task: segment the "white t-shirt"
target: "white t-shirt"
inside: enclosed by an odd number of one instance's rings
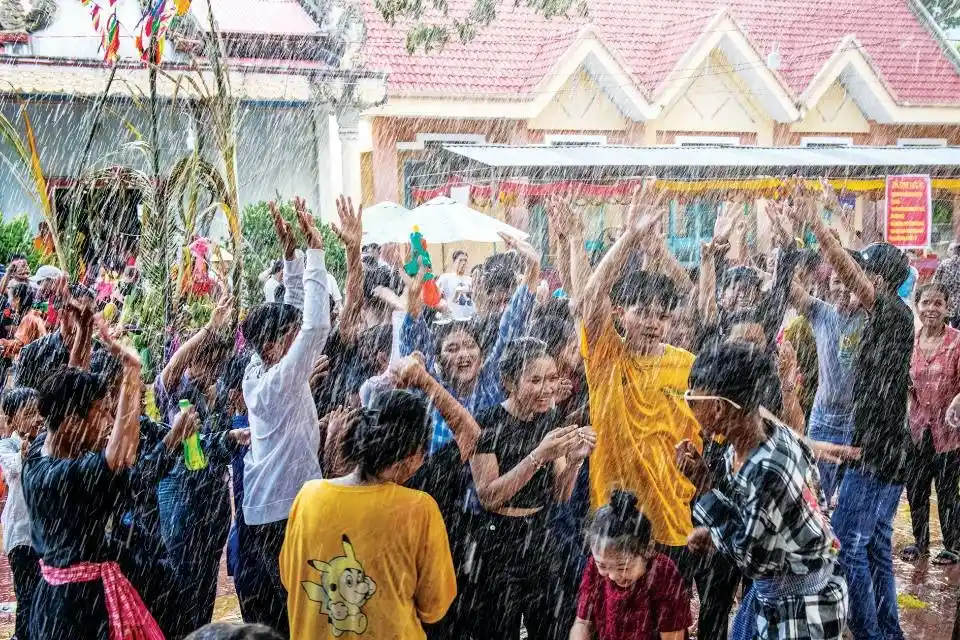
[[[437,285],[454,316],[458,318],[470,318],[475,312],[471,297],[472,291],[472,280],[470,275],[459,275],[455,273],[444,273],[437,280]]]

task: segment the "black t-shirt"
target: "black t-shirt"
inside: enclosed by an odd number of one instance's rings
[[[445,524],[455,564],[458,568],[467,565],[472,554],[473,538],[472,533],[476,526],[479,514],[479,507],[475,496],[469,463],[464,463],[456,440],[451,440],[429,457],[416,473],[405,483],[406,487],[422,491],[430,495],[437,503]]]
[[[497,458],[500,476],[504,475],[524,460],[539,444],[548,432],[560,426],[564,417],[556,410],[549,411],[528,422],[519,420],[508,412],[499,404],[481,413],[477,420],[482,431],[476,450],[476,454],[494,454]],[[521,508],[534,508],[547,506],[554,502],[553,489],[553,477],[551,466],[547,465],[537,471],[528,483],[503,505],[504,507]]]
[[[875,304],[865,326],[855,367],[854,396],[854,430],[853,445],[862,448],[860,466],[886,483],[901,484],[909,434],[907,426],[907,408],[911,357],[914,343],[914,321],[911,311],[896,295],[877,292]]]
[[[118,551],[108,540],[107,532],[117,508],[128,488],[128,471],[110,471],[103,453],[86,453],[75,459],[61,459],[43,455],[41,437],[31,445],[23,470],[23,491],[30,515],[34,545],[44,562],[53,567],[62,568],[81,562],[100,562],[117,559]]]

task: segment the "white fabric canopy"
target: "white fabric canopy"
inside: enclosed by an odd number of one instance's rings
[[[407,242],[414,226],[418,227],[429,244],[441,244],[466,241],[481,242],[501,242],[498,231],[522,239],[528,238],[528,234],[507,224],[473,209],[451,198],[439,196],[404,214],[405,209],[396,205],[391,215],[385,207],[375,218],[364,211],[364,243]],[[382,203],[372,209],[391,203]]]
[[[363,210],[362,224],[363,228],[363,244],[376,243],[381,244],[398,241],[407,241],[412,225],[410,218],[412,211],[396,203],[384,201]],[[389,238],[402,236],[401,240],[390,240]]]

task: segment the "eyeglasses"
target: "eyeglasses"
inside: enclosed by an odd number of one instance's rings
[[[691,402],[705,401],[718,400],[729,404],[738,410],[742,410],[742,407],[737,403],[725,397],[716,395],[696,395],[689,389],[684,392],[683,398],[688,404]]]

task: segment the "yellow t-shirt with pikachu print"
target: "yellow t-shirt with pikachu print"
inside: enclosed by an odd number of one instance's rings
[[[426,638],[421,623],[435,623],[443,617],[456,595],[455,573],[444,523],[437,504],[428,494],[391,483],[350,487],[324,480],[306,482],[298,494],[291,509],[280,559],[281,578],[288,592],[287,606],[292,640],[335,638],[371,640],[413,640]]]

